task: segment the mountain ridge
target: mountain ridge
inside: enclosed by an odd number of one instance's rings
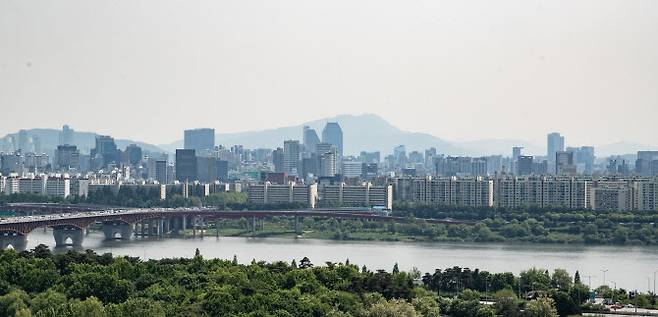
[[[404,144],[408,151],[416,150],[421,151],[430,147],[436,147],[439,152],[451,155],[464,155],[465,150],[449,142],[428,134],[401,130],[375,114],[362,114],[358,115],[344,114],[337,116],[310,121],[291,126],[252,131],[229,133],[216,133],[216,143],[225,145],[240,144],[248,148],[274,148],[283,146],[283,141],[290,139],[302,140],[302,127],[306,125],[316,130],[320,137],[324,126],[328,122],[338,122],[343,130],[344,140],[344,152],[348,155],[358,155],[360,151],[380,151],[387,154],[396,146]],[[183,141],[179,140],[171,143],[157,145],[160,147],[169,150],[182,147]],[[352,137],[358,134],[358,138]]]
[[[328,122],[337,122],[342,126],[344,137],[344,152],[348,155],[358,155],[360,151],[380,151],[384,155],[391,153],[394,147],[404,144],[407,151],[422,151],[434,146],[440,154],[456,156],[460,155],[477,156],[496,155],[511,156],[512,146],[523,146],[527,155],[545,155],[545,148],[524,140],[502,139],[488,139],[465,141],[448,141],[427,133],[407,131],[400,129],[376,114],[366,113],[357,115],[345,114],[309,121],[294,125],[260,130],[216,134],[216,143],[229,147],[238,143],[248,148],[271,148],[282,147],[284,140],[293,139],[302,140],[302,127],[307,125],[314,129],[321,136],[324,125]],[[653,150],[657,147],[622,141],[595,146],[597,157],[604,157],[615,155],[635,154],[639,150]],[[115,139],[118,148],[123,149],[130,144],[137,144],[147,153],[174,153],[176,148],[183,148],[183,140],[158,145],[126,139]],[[59,141],[60,130],[54,129],[37,128],[27,130],[29,135],[37,135],[41,139],[42,149],[48,153],[55,149]],[[74,131],[74,142],[84,153],[94,147],[95,138],[99,133]],[[0,145],[11,136],[16,137],[18,133],[11,133],[0,139]]]
[[[59,137],[61,130],[49,128],[34,128],[30,129],[26,129],[28,136],[38,136],[41,142],[42,152],[50,154],[56,149],[59,144]],[[83,152],[88,153],[95,145],[95,136],[102,135],[94,132],[77,131],[73,131],[73,143]],[[166,151],[154,145],[144,142],[136,141],[128,139],[115,139],[115,142],[118,148],[124,150],[129,144],[136,144],[141,147],[143,151],[153,153],[167,152]],[[18,132],[8,134],[0,139],[0,142],[7,142],[7,137],[17,137]]]

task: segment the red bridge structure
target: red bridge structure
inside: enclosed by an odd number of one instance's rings
[[[101,224],[106,239],[118,239],[129,240],[133,235],[146,236],[154,236],[177,235],[182,230],[192,229],[192,234],[196,237],[198,233],[202,238],[206,228],[213,226],[216,230],[216,235],[219,236],[220,219],[251,219],[250,228],[253,236],[262,219],[272,217],[294,217],[294,229],[297,234],[302,234],[300,220],[304,217],[346,219],[355,219],[392,222],[408,222],[416,219],[397,217],[361,211],[323,210],[286,210],[264,211],[227,211],[204,208],[192,208],[164,209],[112,209],[108,210],[82,211],[44,215],[38,215],[4,218],[0,221],[0,248],[5,249],[10,245],[16,250],[25,250],[27,243],[27,237],[29,233],[38,228],[53,227],[53,233],[57,247],[69,245],[78,247],[82,245],[87,228],[93,224]],[[457,224],[473,224],[469,222],[457,221],[449,219],[423,219],[430,223]],[[54,210],[54,206],[50,206],[48,210]]]

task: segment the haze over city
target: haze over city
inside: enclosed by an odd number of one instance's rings
[[[173,0],[91,3],[82,0],[64,2],[0,1],[0,110],[4,118],[0,136],[24,128],[73,126],[80,131],[90,131],[157,144],[180,140],[180,129],[207,126],[222,132],[250,131],[291,125],[340,114],[376,113],[402,130],[428,133],[446,140],[521,139],[542,145],[548,132],[561,131],[575,144],[599,145],[623,141],[656,146],[658,107],[656,94],[658,67],[658,35],[658,2],[654,1],[454,1],[276,1],[199,1],[189,6]]]
[[[658,316],[658,0],[77,0],[0,0],[0,316],[173,317],[177,316],[494,317]]]

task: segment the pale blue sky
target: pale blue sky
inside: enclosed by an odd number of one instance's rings
[[[402,129],[430,133],[448,140],[515,138],[543,144],[546,132],[561,131],[572,144],[604,144],[623,140],[658,146],[658,0],[618,0],[500,0],[441,1],[437,0],[280,0],[124,0],[116,1],[72,0],[58,1],[0,0],[0,135],[31,127],[58,127],[67,122],[75,128],[161,144],[181,138],[183,128],[209,126],[222,133],[283,126],[343,113],[377,113]]]

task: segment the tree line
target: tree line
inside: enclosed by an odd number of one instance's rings
[[[538,317],[566,316],[580,313],[583,308],[591,310],[595,308],[584,304],[589,296],[589,288],[581,282],[578,272],[573,276],[563,270],[548,271],[534,268],[517,275],[510,273],[491,273],[475,269],[454,267],[423,274],[415,270],[403,273],[395,263],[391,271],[369,269],[349,263],[324,263],[315,266],[308,258],[287,262],[255,262],[240,264],[237,260],[207,259],[197,250],[193,257],[144,261],[133,257],[114,257],[110,254],[97,254],[92,251],[54,254],[43,244],[32,250],[17,253],[12,250],[0,251],[0,316],[234,316],[358,316],[369,317],[392,316],[410,317],[417,316],[490,317],[499,316]],[[618,301],[629,302],[633,296],[639,296],[645,308],[655,304],[655,297],[647,294],[633,294],[620,289],[614,291]],[[604,285],[598,291],[609,297],[613,291]],[[492,305],[482,304],[480,300],[492,300]]]

